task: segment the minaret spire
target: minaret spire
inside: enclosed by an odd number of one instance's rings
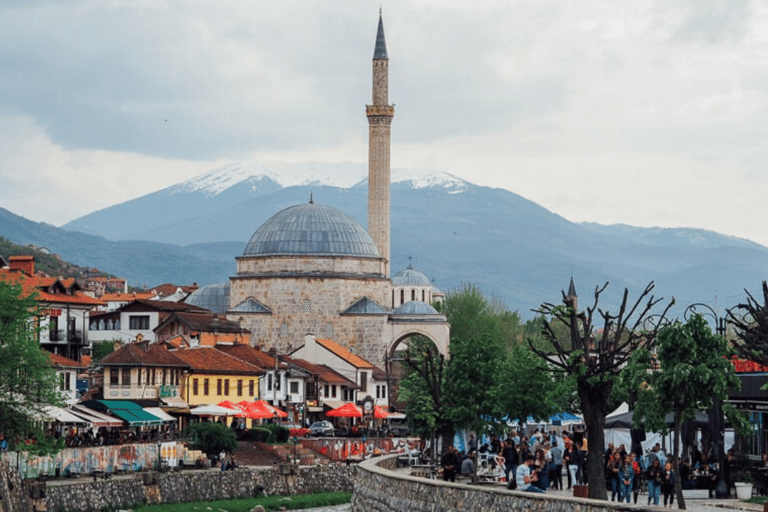
[[[379,21],[373,60],[372,105],[366,105],[366,113],[369,123],[369,154],[368,231],[377,247],[379,254],[384,260],[384,273],[387,278],[390,274],[390,128],[394,113],[394,106],[389,104],[388,95],[388,58],[384,33],[382,13],[380,9]]]

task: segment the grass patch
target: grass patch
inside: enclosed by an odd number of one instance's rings
[[[174,512],[205,511],[248,512],[257,505],[261,505],[268,511],[276,511],[284,507],[289,510],[293,510],[345,504],[351,501],[352,493],[334,492],[326,492],[315,494],[284,496],[273,496],[243,499],[221,500],[206,502],[194,502],[184,503],[140,506],[132,509],[136,512]]]
[[[744,501],[747,503],[763,504],[768,502],[768,496],[756,496]]]

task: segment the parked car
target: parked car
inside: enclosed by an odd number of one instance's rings
[[[331,422],[326,420],[323,420],[312,423],[309,428],[311,432],[311,435],[320,437],[325,436],[333,436],[335,431],[334,427]]]
[[[289,429],[291,438],[298,437],[309,437],[312,433],[310,429],[302,426],[298,424],[289,422],[280,422],[279,425]]]

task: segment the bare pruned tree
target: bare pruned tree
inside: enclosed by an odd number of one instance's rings
[[[607,288],[608,282],[595,288],[593,303],[583,311],[578,311],[578,302],[572,280],[568,294],[562,293],[562,305],[544,303],[535,311],[545,317],[541,333],[550,346],[543,348],[528,340],[532,350],[558,371],[576,376],[579,399],[587,431],[589,445],[595,449],[588,450],[587,463],[587,473],[589,477],[589,498],[607,500],[603,466],[604,422],[608,411],[613,385],[632,353],[639,348],[652,348],[658,327],[663,324],[674,299],[669,302],[661,314],[652,314],[653,310],[663,299],[652,296],[654,282],[649,283],[636,301],[630,305],[628,289],[625,289],[617,314],[601,309],[598,305],[601,293]],[[569,334],[566,339],[558,335],[558,324],[562,325]]]
[[[762,282],[763,304],[759,303],[749,291],[745,290],[748,300],[727,311],[727,322],[735,327],[737,338],[732,340],[734,348],[740,357],[764,365],[768,365],[768,284],[764,281]]]

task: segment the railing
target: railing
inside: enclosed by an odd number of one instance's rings
[[[84,341],[83,336],[83,331],[81,330],[70,331],[67,339],[67,332],[64,330],[51,330],[48,337],[49,341],[54,342],[59,342],[68,341],[73,342],[77,344],[83,344]]]

